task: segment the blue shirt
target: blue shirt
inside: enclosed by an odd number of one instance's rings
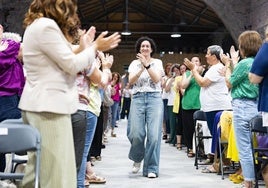
[[[259,76],[263,77],[263,79],[261,83],[259,85],[259,96],[258,109],[259,111],[268,112],[268,43],[266,42],[265,42],[260,49],[257,54],[255,58],[252,66],[250,72]]]

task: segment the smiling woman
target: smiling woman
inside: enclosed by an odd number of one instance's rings
[[[141,161],[144,160],[143,169],[143,176],[150,178],[154,178],[158,177],[159,173],[160,144],[161,140],[161,130],[163,118],[163,104],[161,94],[161,79],[164,73],[162,61],[151,57],[154,53],[156,48],[154,41],[150,38],[146,37],[140,37],[136,43],[136,54],[137,59],[132,61],[129,67],[129,83],[133,86],[132,91],[133,96],[132,99],[129,116],[129,120],[127,132],[128,138],[131,143],[131,146],[128,158],[134,161],[132,173],[136,173],[140,170]],[[147,135],[146,147],[144,147],[145,141],[146,133]]]

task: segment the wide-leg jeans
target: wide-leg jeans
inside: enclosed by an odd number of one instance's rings
[[[144,159],[143,168],[143,176],[147,176],[151,172],[155,173],[158,177],[159,172],[160,150],[161,138],[161,134],[163,118],[163,104],[160,92],[139,92],[141,93],[134,94],[132,99],[129,116],[127,133],[131,146],[129,153],[129,158],[135,162],[140,162]],[[146,142],[144,141],[146,137]]]

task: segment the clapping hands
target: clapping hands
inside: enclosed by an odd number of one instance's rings
[[[92,26],[92,27],[89,28],[88,31],[84,30],[79,30],[79,33],[81,37],[80,38],[80,43],[79,43],[81,48],[84,49],[88,47],[93,44],[94,38],[95,38],[96,28]]]
[[[194,63],[189,60],[188,58],[184,58],[184,64],[191,70],[192,70],[196,67]]]
[[[104,52],[112,49],[118,46],[118,45],[121,40],[121,35],[117,32],[116,32],[111,35],[107,37],[105,37],[108,33],[108,31],[105,31],[101,33],[94,42],[95,46],[96,44],[96,49],[100,51],[102,51]]]
[[[230,55],[233,62],[234,67],[238,62],[240,60],[239,51],[239,50],[236,51],[234,46],[232,45],[230,48]]]
[[[114,61],[114,59],[113,55],[111,55],[108,53],[104,54],[103,52],[98,52],[98,56],[100,59],[102,64],[102,68],[106,68],[110,69],[111,68]]]

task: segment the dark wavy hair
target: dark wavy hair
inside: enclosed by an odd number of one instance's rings
[[[152,56],[156,51],[157,50],[156,45],[153,39],[150,38],[146,36],[142,37],[140,37],[136,42],[135,47],[136,53],[139,53],[140,51],[141,43],[144,41],[148,41],[150,43],[152,51],[150,55]]]
[[[52,19],[56,22],[67,39],[71,42],[75,41],[79,37],[78,33],[78,29],[79,29],[81,25],[77,13],[77,0],[33,0],[33,1],[30,6],[27,13],[25,14],[25,18],[23,22],[23,26],[26,28],[29,25],[35,20],[39,18],[44,17]]]

